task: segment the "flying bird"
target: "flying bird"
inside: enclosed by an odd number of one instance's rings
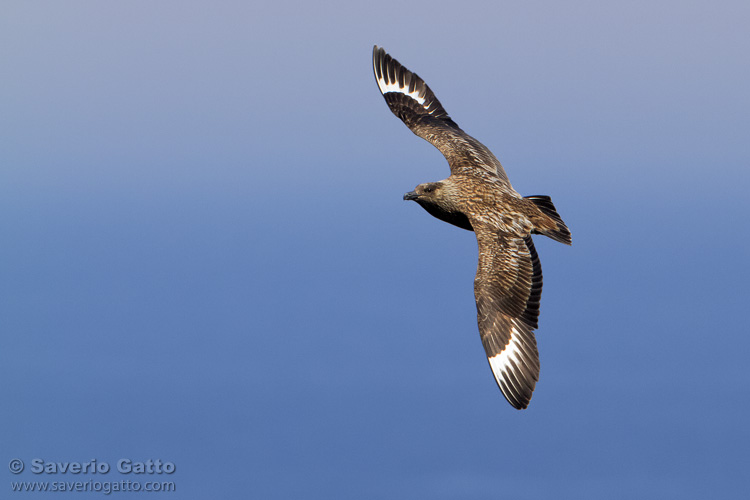
[[[465,132],[453,121],[425,82],[376,45],[373,50],[373,67],[378,86],[390,109],[413,133],[434,145],[447,159],[451,174],[444,180],[420,184],[403,196],[404,200],[413,200],[436,218],[475,233],[478,244],[478,264],[474,287],[481,340],[496,382],[507,401],[517,409],[525,409],[530,401],[541,369],[534,331],[537,327],[542,286],[542,269],[531,235],[540,234],[570,246],[571,233],[558,214],[549,196],[522,196],[513,189],[502,166],[490,150]]]

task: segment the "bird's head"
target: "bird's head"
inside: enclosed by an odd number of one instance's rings
[[[419,185],[412,191],[404,194],[404,200],[413,200],[424,207],[431,206],[435,206],[439,207],[443,210],[452,212],[458,210],[456,206],[456,200],[460,197],[455,184],[449,179],[445,179],[441,181],[425,183]]]
[[[440,199],[445,195],[442,182],[431,182],[429,183],[424,183],[419,185],[412,191],[404,194],[403,200],[409,200],[416,201],[420,203],[439,204]]]
[[[413,191],[404,194],[404,200],[411,200],[415,201],[430,214],[439,219],[467,230],[473,230],[468,218],[462,212],[459,205],[459,201],[462,197],[459,189],[452,179],[448,178],[438,182],[431,182],[418,185]]]

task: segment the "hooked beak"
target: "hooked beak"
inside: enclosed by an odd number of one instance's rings
[[[419,196],[415,191],[411,191],[404,194],[403,199],[406,200],[415,200],[419,198]]]

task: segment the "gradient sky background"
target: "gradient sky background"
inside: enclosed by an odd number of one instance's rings
[[[0,8],[0,383],[3,498],[44,496],[8,493],[11,480],[174,480],[177,494],[119,494],[117,498],[500,499],[739,498],[750,489],[750,390],[748,313],[750,181],[750,3],[696,1],[416,2],[5,1]],[[479,340],[473,294],[477,244],[472,234],[444,224],[401,196],[417,184],[448,176],[445,160],[390,113],[371,74],[371,49],[377,43],[426,80],[456,122],[495,152],[520,194],[550,194],[573,234],[573,248],[536,238],[546,278],[538,336],[543,370],[530,409],[512,410],[496,388]],[[177,466],[173,476],[39,476],[28,471],[30,459],[78,462],[161,459]],[[14,477],[5,465],[15,457],[27,462],[27,470]]]

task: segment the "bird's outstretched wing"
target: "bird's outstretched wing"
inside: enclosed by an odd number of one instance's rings
[[[498,386],[509,403],[517,409],[523,409],[528,406],[539,375],[540,368],[538,352],[533,331],[537,326],[542,286],[542,270],[531,237],[520,238],[498,232],[489,227],[472,221],[478,242],[479,258],[477,273],[475,280],[475,293],[478,315],[478,324],[482,342]]]
[[[452,174],[463,173],[492,180],[508,183],[508,178],[502,166],[489,149],[459,128],[457,124],[453,121],[425,82],[416,74],[410,71],[389,55],[382,48],[375,46],[373,50],[373,65],[376,81],[391,111],[403,121],[415,134],[433,144],[448,160]]]

